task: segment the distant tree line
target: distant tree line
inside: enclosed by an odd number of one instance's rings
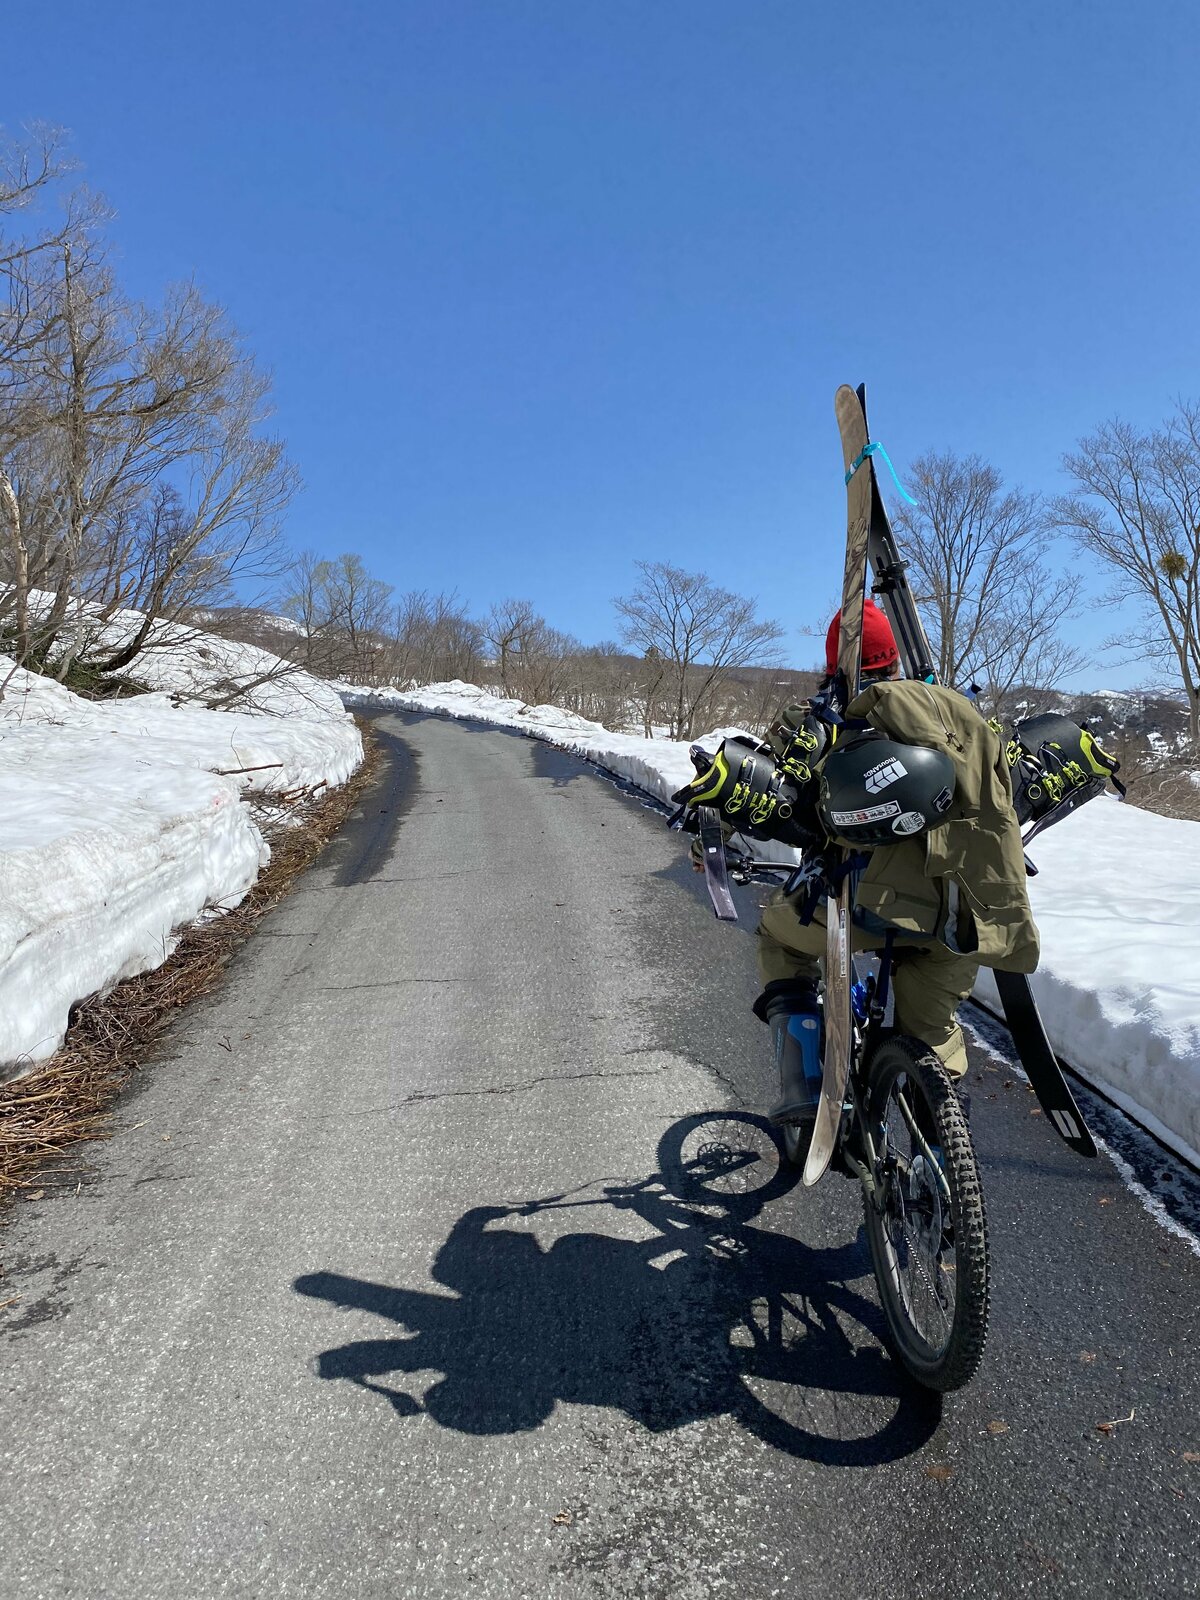
[[[638,563],[639,581],[631,593],[615,601],[622,639],[588,646],[549,624],[528,599],[506,598],[475,619],[456,594],[411,591],[395,598],[391,586],[369,574],[360,556],[350,553],[326,560],[305,552],[294,561],[279,607],[297,632],[280,631],[280,619],[259,619],[273,649],[285,651],[316,673],[365,685],[416,685],[456,679],[480,682],[526,704],[554,704],[611,727],[688,738],[723,721],[764,726],[782,698],[795,698],[814,689],[818,675],[782,668],[778,644],[784,630],[758,616],[753,602],[724,590],[702,574],[689,574],[664,563]]]

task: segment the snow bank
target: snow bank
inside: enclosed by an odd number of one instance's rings
[[[21,737],[18,752],[7,729],[0,740],[0,1064],[34,1061],[50,1055],[62,1040],[72,1003],[164,961],[174,947],[176,930],[209,908],[236,904],[249,889],[269,854],[233,779],[145,757],[136,740],[117,737],[83,743],[61,729],[38,728]]]
[[[1030,881],[1031,899],[1042,937],[1042,960],[1032,982],[1053,1046],[1074,1068],[1187,1159],[1200,1166],[1200,823],[1165,819],[1106,798],[1093,803],[1042,836],[1030,847],[1040,874]],[[666,802],[693,774],[685,743],[619,734],[555,707],[527,707],[458,681],[406,692],[336,685],[346,704],[380,703],[494,724],[543,739],[583,756]],[[780,847],[755,844],[755,853],[780,862],[795,861],[795,854]],[[983,970],[977,992],[984,1004],[999,1004],[991,976]],[[722,728],[700,738],[707,749],[739,730]]]
[[[327,682],[266,650],[177,623],[156,622],[141,650],[122,675],[152,690],[170,693],[180,702],[195,701],[224,708],[323,721],[345,722],[344,709],[338,695]],[[119,648],[131,640],[145,619],[138,611],[120,611],[93,637],[89,650]]]
[[[0,656],[0,683],[9,678],[0,707],[0,1074],[51,1055],[61,1041],[72,1003],[160,963],[172,952],[179,928],[210,910],[234,906],[250,888],[270,853],[242,794],[284,795],[343,783],[362,761],[361,736],[335,693],[306,673],[281,672],[284,664],[260,650],[189,630],[173,652],[161,644],[134,662],[125,675],[171,690],[102,703],[84,700],[48,678],[20,670]],[[208,710],[178,701],[214,688],[247,691],[237,711]]]
[[[1107,797],[1094,802],[1035,840],[1029,850],[1040,871],[1028,887],[1042,939],[1042,959],[1032,983],[1054,1049],[1159,1137],[1200,1166],[1200,824],[1160,817]],[[977,993],[986,1004],[998,1004],[992,977],[983,971]]]

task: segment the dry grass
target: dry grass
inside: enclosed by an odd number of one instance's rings
[[[1169,818],[1200,821],[1200,787],[1193,783],[1190,775],[1195,762],[1188,764],[1136,767],[1129,773],[1127,799],[1130,804]]]
[[[359,720],[366,753],[363,765],[347,784],[318,798],[300,797],[287,825],[270,831],[271,860],[244,901],[226,915],[186,928],[171,958],[158,968],[121,983],[108,996],[91,998],[79,1004],[61,1050],[46,1064],[20,1080],[0,1085],[0,1207],[15,1197],[36,1198],[52,1172],[57,1179],[78,1160],[80,1142],[109,1137],[115,1099],[179,1009],[215,988],[236,949],[249,937],[261,916],[287,894],[297,876],[313,863],[347,817],[377,769],[378,751],[367,724]]]

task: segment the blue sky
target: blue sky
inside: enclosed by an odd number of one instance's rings
[[[1058,490],[1060,453],[1107,415],[1155,423],[1178,393],[1197,393],[1197,52],[1193,10],[1177,3],[811,6],[799,0],[406,0],[386,4],[206,0],[205,5],[60,0],[22,14],[16,74],[5,73],[0,120],[11,129],[33,118],[67,125],[89,180],[111,199],[127,285],[147,297],[185,276],[225,303],[277,380],[278,417],[307,485],[289,517],[290,541],[330,554],[353,549],[397,588],[457,589],[478,610],[507,593],[530,597],[552,622],[590,640],[616,634],[610,598],[628,588],[639,556],[706,570],[797,630],[819,618],[838,589],[845,507],[831,399],[838,382],[867,380],[872,422],[899,467],[924,447],[978,451],[1027,488]],[[1072,631],[1094,644],[1120,621],[1087,608]],[[1085,681],[1136,682],[1140,670],[1102,664]],[[794,630],[789,648],[806,665],[817,647]]]

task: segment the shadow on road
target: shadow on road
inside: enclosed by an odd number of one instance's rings
[[[423,1413],[446,1428],[479,1435],[522,1432],[542,1425],[559,1401],[616,1408],[656,1433],[706,1418],[730,1415],[759,1437],[788,1454],[830,1464],[867,1466],[903,1457],[927,1442],[941,1417],[938,1399],[912,1386],[878,1344],[883,1324],[877,1308],[848,1286],[865,1271],[861,1243],[820,1250],[749,1223],[794,1178],[758,1155],[728,1161],[728,1128],[741,1135],[759,1119],[736,1113],[687,1119],[670,1129],[658,1148],[661,1170],[633,1184],[600,1184],[515,1205],[474,1207],[458,1220],[436,1256],[431,1276],[453,1294],[404,1289],[327,1272],[304,1275],[293,1283],[297,1293],[383,1317],[404,1329],[402,1336],[355,1341],[321,1353],[315,1368],[321,1379],[345,1379],[386,1398],[401,1418]],[[498,1222],[564,1211],[631,1211],[654,1231],[637,1240],[599,1231],[560,1233],[546,1249],[527,1226],[497,1227]],[[878,1421],[882,1402],[889,1420],[867,1436],[833,1438],[814,1426],[814,1413],[846,1423]],[[702,1131],[707,1119],[726,1130],[724,1194],[709,1184],[714,1140]],[[384,1377],[428,1371],[440,1373],[419,1402]],[[862,1406],[825,1403],[828,1394],[862,1398]],[[773,1147],[773,1135],[760,1123],[759,1147]]]

